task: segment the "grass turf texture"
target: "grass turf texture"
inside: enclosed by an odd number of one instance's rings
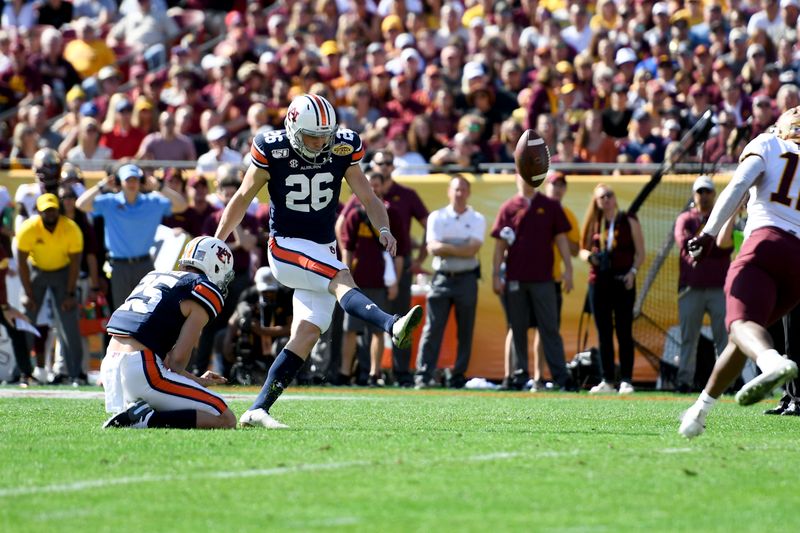
[[[782,529],[793,520],[796,505],[795,476],[798,419],[760,415],[766,403],[744,409],[728,401],[718,405],[708,420],[708,433],[690,442],[677,436],[677,418],[694,397],[636,393],[630,400],[559,394],[327,390],[295,389],[277,403],[272,413],[292,428],[284,431],[249,429],[232,431],[102,430],[103,401],[49,398],[3,398],[0,402],[0,531],[273,531],[277,530],[450,531],[733,531]],[[242,399],[229,402],[238,416],[250,403]]]

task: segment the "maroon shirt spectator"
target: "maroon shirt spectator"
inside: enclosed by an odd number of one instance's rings
[[[189,203],[189,207],[184,214],[187,220],[187,226],[186,231],[193,236],[198,236],[203,234],[203,229],[205,221],[218,209],[207,201],[208,189],[209,191],[207,179],[201,175],[195,175],[188,179],[186,192]]]
[[[720,248],[714,243],[709,254],[702,262],[702,268],[695,268],[693,258],[689,255],[686,244],[690,239],[698,235],[706,222],[709,215],[703,215],[696,206],[678,215],[676,222],[674,232],[676,244],[680,252],[679,275],[678,289],[688,287],[705,288],[723,288],[727,272],[730,265],[732,248]]]
[[[120,100],[117,106],[118,120],[111,132],[104,133],[100,140],[100,144],[111,149],[113,159],[119,159],[127,157],[133,158],[136,155],[145,136],[145,133],[139,129],[131,126],[131,117],[133,109],[133,105],[127,100]]]
[[[635,247],[629,218],[639,219],[635,216],[622,211],[618,211],[614,221],[614,240],[613,251],[610,255],[610,261],[611,271],[616,275],[623,275],[629,272],[634,263]],[[600,229],[596,225],[592,230],[590,243],[590,251],[594,254],[604,250],[608,238],[609,224],[603,217]],[[598,276],[599,267],[592,263],[589,275],[589,284],[594,283]]]
[[[27,64],[26,48],[20,41],[11,45],[10,52],[11,63],[9,68],[0,74],[0,109],[7,109],[23,103],[40,94],[42,90],[42,79],[38,72]]]
[[[194,145],[187,136],[177,133],[175,115],[163,111],[159,117],[159,131],[146,135],[142,141],[136,157],[140,159],[167,160],[194,161],[197,157]]]
[[[408,256],[411,252],[410,232],[412,219],[416,219],[423,225],[429,213],[418,194],[411,188],[401,185],[390,178],[388,188],[384,193],[384,202],[395,210],[397,214],[397,231],[392,225],[391,230],[397,241],[397,256]]]
[[[392,99],[387,103],[386,108],[387,117],[402,122],[405,126],[409,126],[414,117],[425,112],[425,107],[412,99],[412,82],[404,75],[398,75],[391,80],[391,89]]]
[[[345,213],[342,229],[342,245],[344,249],[353,252],[354,264],[352,271],[353,277],[359,287],[370,288],[381,288],[385,287],[383,277],[385,265],[383,253],[384,249],[378,238],[378,231],[371,227],[369,220],[361,203],[356,199],[351,209]],[[385,202],[390,222],[390,227],[397,227],[399,223],[398,212]]]
[[[41,39],[42,53],[34,54],[27,62],[32,69],[40,74],[42,83],[51,87],[55,93],[63,98],[68,90],[81,82],[79,75],[72,65],[62,57],[63,49],[63,39],[60,32],[52,28],[47,28],[42,33]]]
[[[514,230],[516,237],[514,244],[508,248],[506,260],[506,281],[544,282],[553,280],[552,266],[554,261],[553,243],[556,235],[570,231],[571,226],[559,202],[537,192],[530,200],[518,194],[502,204],[496,218],[490,235],[497,239],[503,238],[499,234],[505,226]]]

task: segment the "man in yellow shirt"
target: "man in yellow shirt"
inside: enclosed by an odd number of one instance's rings
[[[34,324],[49,289],[53,299],[55,324],[66,362],[70,380],[73,385],[78,385],[82,366],[83,350],[78,324],[78,310],[75,290],[83,247],[83,236],[77,224],[68,218],[60,214],[58,198],[52,193],[40,195],[36,202],[38,214],[26,220],[17,233],[19,273],[24,292],[22,302]],[[38,367],[44,367],[44,353],[40,348],[36,354]]]
[[[562,202],[561,206],[571,226],[567,236],[571,257],[578,256],[580,237],[580,227],[576,216],[562,201],[567,189],[566,175],[562,172],[551,170],[546,177],[544,193],[548,197]],[[532,391],[539,390],[542,382],[541,375],[544,368],[544,349],[539,337],[539,333],[537,329],[534,341],[534,379]],[[556,285],[557,295],[557,315],[559,327],[563,300],[562,291],[562,264],[559,260],[558,249],[554,244],[553,278]]]
[[[83,80],[98,73],[101,68],[115,63],[116,55],[103,39],[98,38],[96,30],[92,22],[87,18],[80,18],[75,25],[77,38],[66,44],[63,53],[64,59],[70,63]]]

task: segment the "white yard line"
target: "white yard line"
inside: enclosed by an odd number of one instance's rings
[[[398,464],[394,459],[384,462],[356,461],[319,463],[251,470],[210,472],[191,475],[148,475],[86,480],[37,486],[19,487],[0,489],[0,498],[57,493],[69,493],[115,486],[160,482],[182,482],[203,479],[239,479],[255,477],[268,477],[296,473],[329,471],[357,467],[392,466]],[[446,462],[477,462],[507,460],[521,457],[522,453],[512,452],[499,452],[495,453],[470,456],[462,458],[452,458],[441,461],[422,461],[404,464],[412,464],[416,467],[424,466]]]

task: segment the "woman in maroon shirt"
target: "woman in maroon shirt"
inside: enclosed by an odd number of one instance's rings
[[[582,227],[580,257],[591,264],[589,279],[589,299],[599,338],[599,345],[602,362],[602,382],[591,389],[590,393],[613,393],[615,378],[613,333],[615,328],[620,352],[620,395],[633,393],[632,380],[634,353],[632,329],[636,274],[645,257],[644,241],[640,225],[635,216],[619,210],[613,190],[602,182],[595,187]]]

